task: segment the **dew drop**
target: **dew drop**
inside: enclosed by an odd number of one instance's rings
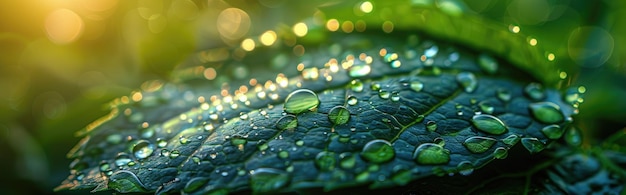
[[[363,149],[360,154],[363,159],[370,162],[375,163],[382,163],[387,162],[393,159],[395,155],[395,152],[393,148],[389,142],[385,140],[378,139],[368,142],[363,148]]]
[[[427,130],[431,132],[436,131],[437,127],[437,123],[434,121],[428,121],[426,124],[426,126]]]
[[[541,84],[537,83],[529,83],[524,89],[525,94],[530,98],[534,100],[540,100],[544,98],[545,96],[543,88]]]
[[[169,157],[172,158],[172,159],[177,157],[180,156],[180,151],[176,150],[172,150],[174,151],[171,151]]]
[[[472,118],[472,123],[477,129],[490,134],[499,135],[505,133],[507,130],[507,128],[502,121],[498,118],[494,116],[486,114],[477,114],[479,115],[474,115]]]
[[[276,192],[288,185],[291,179],[288,173],[282,170],[271,168],[260,168],[253,170],[250,176],[250,183],[253,193],[265,193]]]
[[[478,64],[481,69],[489,74],[493,74],[497,72],[499,66],[497,61],[491,56],[483,53],[484,54],[480,54],[478,58]]]
[[[517,135],[513,134],[511,135],[510,135],[503,139],[502,140],[503,143],[509,146],[513,146],[519,142],[520,141],[520,137]]]
[[[204,125],[204,129],[207,131],[211,131],[214,130],[214,127],[212,123],[211,123]]]
[[[292,115],[289,114],[282,117],[277,121],[276,126],[279,130],[282,130],[293,129],[297,127],[298,123],[296,116]]]
[[[197,156],[193,156],[191,159],[193,163],[194,162],[196,164],[200,164],[201,162],[201,158]]]
[[[389,98],[391,94],[391,93],[385,90],[379,90],[379,93],[378,94],[381,99],[389,99]]]
[[[179,140],[180,144],[184,144],[182,145],[189,143],[189,141],[186,137],[182,136],[178,138],[180,139]]]
[[[335,106],[329,111],[328,118],[330,121],[336,125],[340,125],[344,124],[348,122],[350,118],[350,114],[348,110],[343,106]]]
[[[150,141],[144,140],[140,140],[136,142],[135,142],[132,148],[132,152],[137,159],[144,159],[148,157],[153,153],[154,149],[154,145],[149,142]]]
[[[356,163],[356,157],[350,153],[342,153],[340,156],[340,167],[346,169],[351,169],[355,167]]]
[[[257,143],[257,148],[258,146],[259,151],[264,151],[268,149],[269,147],[269,146],[267,142],[268,141],[263,140],[259,140]]]
[[[474,170],[474,165],[469,161],[461,161],[457,166],[457,170],[459,173],[460,174],[464,176],[470,175]]]
[[[280,151],[278,154],[278,157],[282,159],[285,159],[289,157],[289,152],[285,150],[282,150],[284,151]]]
[[[501,101],[506,102],[510,101],[512,97],[512,95],[510,91],[506,89],[501,88],[496,91],[496,95]]]
[[[148,139],[152,137],[155,133],[155,128],[151,127],[149,128],[145,128],[140,130],[140,136],[143,138]]]
[[[398,92],[392,92],[391,97],[391,101],[396,102],[400,100],[400,96]]]
[[[502,147],[499,147],[494,150],[494,158],[497,159],[505,159],[508,155],[508,150],[506,148]]]
[[[362,92],[364,88],[364,86],[362,82],[358,79],[354,79],[356,80],[352,80],[350,86],[352,91],[357,92]]]
[[[422,82],[418,81],[413,81],[410,83],[410,87],[413,91],[418,92],[419,92],[423,89],[424,85]]]
[[[413,153],[413,157],[417,163],[421,164],[430,165],[445,164],[450,161],[450,151],[446,149],[439,145],[432,143],[424,143],[419,146]]]
[[[334,169],[336,165],[336,159],[334,153],[325,151],[321,151],[323,152],[318,153],[315,159],[315,164],[319,170],[320,169],[322,171],[330,171]]]
[[[457,75],[456,80],[463,88],[465,92],[470,93],[474,91],[476,89],[477,85],[477,80],[474,74],[470,72],[462,72],[458,74]]]
[[[570,127],[565,133],[564,138],[567,143],[571,146],[580,146],[582,143],[582,137],[581,133],[578,129],[574,127]]]
[[[246,144],[247,143],[247,139],[243,136],[239,135],[233,135],[231,139],[230,140],[231,144],[237,146],[241,146]]]
[[[541,129],[541,131],[547,138],[552,139],[558,139],[563,135],[564,131],[559,125],[554,124],[552,125],[548,125]]]
[[[373,81],[370,85],[370,89],[374,91],[377,91],[381,89],[381,87],[380,83],[374,82]]]
[[[358,99],[354,96],[350,96],[349,98],[348,96],[347,103],[347,104],[353,106],[357,104],[358,103]]]
[[[433,58],[437,54],[439,50],[438,46],[434,45],[424,51],[424,55],[429,58]]]
[[[546,148],[545,147],[544,143],[543,143],[536,138],[522,138],[521,141],[522,145],[532,154],[538,153],[539,152]]]
[[[298,146],[303,146],[304,145],[304,141],[302,140],[298,140],[294,143]]]
[[[487,101],[481,101],[478,105],[482,113],[491,114],[493,113],[495,109],[491,102]]]
[[[551,124],[562,122],[564,119],[563,113],[560,111],[560,107],[557,105],[551,102],[540,102],[536,103],[533,103],[529,104],[529,108],[533,116],[542,123]]]
[[[117,167],[119,167],[127,165],[132,160],[128,154],[124,153],[119,153],[115,159],[114,162]]]
[[[99,170],[106,175],[110,175],[109,176],[113,174],[112,169],[110,164],[106,162],[101,162],[99,166]]]
[[[349,76],[355,78],[363,77],[369,75],[371,71],[371,67],[369,65],[363,64],[361,65],[353,65],[349,70]]]
[[[161,138],[157,138],[157,147],[162,148],[167,146],[167,141]]]
[[[288,113],[294,114],[298,114],[303,112],[312,110],[316,109],[319,104],[319,100],[317,95],[312,91],[308,89],[298,89],[289,94],[285,100],[284,107],[284,111]]]
[[[470,152],[475,153],[483,153],[490,149],[496,142],[496,140],[492,138],[476,136],[466,139],[463,143],[463,144]]]

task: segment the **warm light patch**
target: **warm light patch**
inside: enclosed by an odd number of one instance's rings
[[[393,23],[389,21],[385,21],[382,25],[382,30],[386,33],[390,33],[392,32],[394,28],[394,24]]]
[[[250,51],[254,50],[254,49],[256,45],[254,41],[255,40],[253,40],[249,38],[244,40],[243,40],[241,44],[242,49],[244,49],[246,51]]]
[[[547,56],[548,60],[550,61],[554,61],[555,59],[555,55],[553,53],[549,53]]]
[[[333,32],[338,30],[339,28],[339,24],[338,20],[334,19],[331,19],[327,21],[326,26],[326,27],[328,30]]]
[[[519,33],[520,31],[520,27],[515,25],[511,25],[510,24],[509,29],[512,33]]]
[[[46,32],[50,40],[55,43],[60,44],[65,44],[70,43],[78,39],[83,32],[84,24],[82,18],[74,12],[68,9],[59,9],[54,11],[46,18],[45,25]]]
[[[211,80],[215,79],[217,75],[217,74],[214,68],[208,68],[206,69],[205,69],[203,74],[206,79]]]
[[[345,21],[345,23],[344,21],[341,27],[343,32],[344,31],[346,33],[350,33],[354,30],[354,26],[353,22],[349,21]]]
[[[273,45],[277,38],[277,36],[275,32],[270,30],[271,31],[267,31],[260,36],[260,40],[263,45],[268,46]]]
[[[217,28],[219,33],[225,38],[231,40],[235,40],[240,38],[244,36],[249,30],[251,22],[248,14],[244,11],[240,9],[234,8],[227,8],[220,13],[217,18]]]
[[[308,26],[304,23],[301,22],[296,24],[293,27],[293,31],[296,36],[301,37],[305,36],[308,32]]]
[[[532,46],[536,46],[537,44],[537,40],[535,38],[531,38],[529,41],[529,44]]]
[[[361,11],[365,13],[369,13],[373,10],[373,6],[371,2],[367,1],[366,1],[362,3],[359,8],[360,8]]]
[[[141,92],[136,92],[132,94],[131,98],[134,102],[138,102],[142,100],[143,97]]]

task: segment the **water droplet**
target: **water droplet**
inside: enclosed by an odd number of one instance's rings
[[[381,86],[380,83],[374,82],[372,82],[370,86],[370,88],[372,91],[376,91],[380,90]]]
[[[244,113],[240,113],[240,117],[238,117],[242,120],[247,120],[248,118],[248,114]]]
[[[162,148],[166,146],[167,146],[167,141],[161,138],[157,138],[157,147]]]
[[[370,162],[375,163],[382,163],[387,162],[393,159],[395,155],[395,151],[394,149],[388,141],[379,139],[378,139],[368,142],[363,148],[363,149],[360,154],[363,159]]]
[[[330,171],[334,169],[336,165],[336,159],[334,153],[325,151],[321,151],[323,152],[318,153],[315,159],[315,165],[322,171]]]
[[[497,89],[496,94],[499,100],[506,102],[510,101],[512,96],[510,91],[509,90],[500,88],[501,89]]]
[[[354,96],[350,96],[347,101],[348,105],[354,106],[355,105],[358,103],[358,99]]]
[[[383,56],[383,60],[388,63],[392,62],[393,61],[398,59],[398,54],[396,53],[389,53]]]
[[[179,138],[179,142],[184,145],[185,144],[189,143],[189,141],[186,137],[182,136],[180,137]]]
[[[401,67],[402,64],[401,61],[397,60],[395,60],[391,62],[390,65],[392,68],[397,68]]]
[[[289,152],[285,150],[282,150],[284,151],[280,151],[278,154],[278,157],[282,159],[285,159],[289,157]]]
[[[294,143],[298,146],[303,146],[304,145],[304,141],[302,140],[298,140]]]
[[[197,190],[201,187],[205,185],[210,179],[208,178],[202,177],[199,177],[191,179],[188,183],[187,183],[183,189],[184,192],[189,193],[193,192]]]
[[[429,58],[433,58],[436,54],[437,56],[438,50],[438,46],[434,45],[429,48],[425,49],[424,54],[425,56]]]
[[[108,179],[107,185],[108,189],[112,189],[116,190],[121,193],[138,192],[146,192],[147,190],[143,183],[139,179],[135,174],[129,171],[125,170],[120,170],[111,175]]]
[[[415,120],[416,123],[419,123],[423,121],[425,117],[424,115],[418,115]]]
[[[545,144],[536,138],[522,138],[521,141],[522,145],[532,154],[537,153],[545,149]]]
[[[437,125],[435,121],[429,121],[426,123],[426,127],[428,131],[432,132],[436,130],[437,129]]]
[[[492,56],[482,53],[484,54],[479,55],[478,60],[478,64],[481,69],[489,74],[493,74],[497,72],[498,68],[498,63]]]
[[[266,140],[259,140],[257,144],[257,146],[259,150],[260,151],[264,151],[268,149],[269,147],[269,145],[268,145]]]
[[[370,174],[368,173],[370,172],[363,172],[359,174],[358,174],[355,179],[355,181],[360,182],[366,182],[368,179]]]
[[[363,64],[361,65],[353,65],[349,70],[349,76],[354,78],[363,77],[369,75],[371,71],[371,67],[369,65]]]
[[[192,162],[193,162],[197,164],[200,164],[201,162],[201,158],[197,156],[194,156],[191,158]]]
[[[496,140],[492,138],[476,136],[466,139],[463,143],[463,144],[470,152],[475,153],[483,153],[490,149],[496,142]]]
[[[170,153],[170,151],[166,149],[162,149],[161,148],[160,155],[165,157],[169,157]]]
[[[511,135],[510,135],[503,139],[502,140],[503,143],[509,146],[513,146],[519,142],[520,138],[518,135],[513,134]]]
[[[474,74],[470,72],[462,72],[458,74],[457,75],[456,79],[459,84],[463,87],[465,92],[470,93],[474,91],[476,89],[477,85],[477,80]]]
[[[384,99],[388,99],[390,96],[391,95],[390,92],[389,92],[385,90],[379,90],[379,94],[378,94],[380,98]]]
[[[213,124],[211,123],[204,125],[204,129],[207,131],[212,131],[214,128]]]
[[[469,161],[461,161],[457,166],[457,170],[459,173],[460,174],[465,176],[469,175],[473,172],[474,168],[474,165]]]
[[[560,110],[559,106],[551,102],[539,102],[537,103],[533,103],[529,104],[529,108],[531,112],[531,113],[535,118],[541,122],[548,124],[561,123],[564,119],[563,113]]]
[[[334,106],[329,112],[328,117],[330,121],[336,125],[340,125],[344,124],[348,122],[350,118],[350,114],[348,110],[343,106]]]
[[[423,89],[424,85],[422,82],[418,81],[413,81],[410,83],[410,87],[413,91],[418,92],[419,92]]]
[[[497,159],[505,159],[508,155],[508,150],[506,148],[502,147],[499,147],[494,150],[494,158]]]
[[[540,100],[544,98],[545,97],[542,85],[538,83],[529,83],[524,89],[525,94],[529,97],[534,100]]]
[[[250,184],[252,189],[254,193],[267,193],[276,192],[281,189],[288,185],[291,179],[291,178],[287,172],[278,169],[270,168],[260,168],[253,170],[250,176]]]
[[[115,161],[114,161],[116,166],[119,167],[127,165],[132,160],[128,154],[121,152],[123,153],[119,153],[115,159]]]
[[[419,146],[413,153],[413,157],[417,163],[422,164],[428,165],[445,164],[450,161],[450,151],[446,149],[439,145],[432,143],[424,143]]]
[[[474,115],[472,119],[472,123],[477,129],[490,134],[499,135],[505,133],[507,130],[507,128],[503,122],[498,118],[494,116],[486,114],[477,114],[479,115]]]
[[[391,101],[392,101],[396,102],[400,100],[400,97],[398,92],[392,92],[391,97]]]
[[[279,130],[282,130],[293,129],[297,127],[298,123],[296,116],[292,115],[286,115],[282,117],[277,121],[276,126]]]
[[[582,136],[580,131],[576,128],[572,126],[566,131],[565,132],[564,138],[567,143],[571,146],[580,146],[582,143]]]
[[[109,163],[105,162],[101,162],[103,163],[100,163],[99,170],[106,175],[111,175],[113,174],[112,169]]]
[[[362,92],[364,88],[364,86],[362,82],[358,79],[354,79],[356,80],[352,80],[350,86],[351,86],[351,90],[355,92]]]
[[[487,101],[481,101],[478,105],[482,113],[488,114],[492,114],[493,113],[495,109],[491,102]]]
[[[151,128],[145,128],[140,130],[140,136],[143,138],[148,139],[152,137],[155,133],[155,128],[153,127],[149,127]]]
[[[581,96],[581,95],[575,87],[570,87],[572,88],[568,88],[565,93],[563,98],[566,102],[570,104],[574,104]]]
[[[356,157],[350,153],[342,153],[340,156],[340,167],[344,168],[345,169],[353,169],[356,164]]]
[[[564,131],[559,125],[549,125],[547,126],[546,126],[541,130],[544,135],[550,139],[558,139],[563,135]]]
[[[169,157],[172,158],[172,159],[177,157],[180,156],[180,151],[176,150],[172,150],[170,153]]]
[[[294,114],[298,114],[303,112],[312,110],[316,109],[319,104],[319,100],[317,95],[312,91],[308,89],[298,89],[289,94],[285,100],[284,107],[284,111],[288,113]]]
[[[153,153],[154,149],[154,145],[149,142],[150,141],[144,140],[140,140],[136,142],[135,142],[132,148],[132,152],[137,159],[144,159],[148,157]]]

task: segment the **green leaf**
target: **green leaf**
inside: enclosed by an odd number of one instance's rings
[[[539,152],[562,132],[554,129],[568,127],[576,110],[562,99],[559,91],[543,88],[508,62],[494,58],[484,52],[474,52],[461,45],[450,44],[409,30],[416,28],[432,34],[439,33],[428,27],[420,28],[402,18],[392,18],[397,28],[391,35],[373,30],[369,33],[351,34],[324,32],[325,40],[305,45],[306,53],[299,57],[289,54],[293,49],[279,47],[254,50],[241,59],[226,59],[223,63],[264,64],[257,67],[247,66],[254,75],[255,85],[247,78],[218,77],[215,81],[206,81],[202,74],[207,68],[180,73],[176,83],[152,81],[142,84],[142,90],[113,101],[110,114],[88,126],[80,135],[85,137],[67,156],[72,159],[70,175],[56,190],[75,189],[113,190],[124,192],[186,193],[199,194],[233,192],[249,190],[257,193],[298,191],[303,189],[322,188],[327,191],[354,186],[367,186],[375,188],[404,185],[412,181],[434,175],[469,174],[493,160],[506,158],[508,150],[519,143],[532,153]],[[451,26],[469,27],[456,19],[433,10],[432,19],[441,22],[452,22]],[[277,64],[304,65],[298,73],[292,65],[282,74],[274,75],[278,68],[268,69]],[[478,49],[485,49],[489,44],[476,45],[467,37],[453,40]],[[532,73],[546,79],[543,83],[551,81],[542,70],[547,66],[542,65]],[[534,56],[530,53],[503,57],[516,62],[524,56]],[[367,18],[368,25],[376,26],[385,22]],[[502,54],[508,49],[490,48],[491,53]],[[443,36],[462,36],[442,30]],[[414,13],[404,8],[397,8],[400,13]],[[491,33],[485,33],[479,40],[486,41]],[[446,5],[455,14],[462,10]],[[515,63],[525,71],[533,68]],[[507,34],[496,38],[510,41]]]

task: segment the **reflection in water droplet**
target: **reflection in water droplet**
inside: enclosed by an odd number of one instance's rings
[[[289,114],[282,117],[277,121],[276,126],[279,130],[293,129],[297,127],[298,123],[296,116],[292,115]]]
[[[362,92],[362,91],[364,87],[363,83],[358,79],[354,79],[356,80],[352,80],[350,86],[351,86],[351,90],[355,92]]]
[[[490,74],[493,74],[497,72],[498,68],[498,63],[494,58],[489,55],[482,53],[484,54],[479,55],[478,60],[478,64],[481,69],[486,72]]]
[[[342,106],[335,106],[337,107],[333,107],[329,112],[328,117],[331,122],[336,125],[340,125],[344,124],[348,122],[350,118],[350,115],[349,110]]]
[[[563,113],[560,110],[559,106],[551,102],[539,102],[537,103],[533,103],[529,104],[529,108],[533,117],[534,117],[541,122],[548,124],[561,123],[564,119]]]
[[[466,139],[463,143],[463,144],[470,152],[475,153],[483,153],[490,149],[496,142],[496,140],[492,138],[476,136]]]
[[[334,153],[325,151],[319,152],[315,159],[315,165],[322,171],[330,171],[334,169],[336,165],[336,159]]]
[[[525,94],[529,97],[534,100],[540,100],[544,98],[545,97],[543,88],[541,84],[537,83],[529,83],[524,89]]]
[[[503,143],[511,147],[512,146],[518,143],[520,139],[521,138],[517,135],[513,134],[511,135],[510,135],[503,139],[502,140]]]
[[[358,99],[354,96],[350,96],[347,101],[348,105],[354,106],[355,105],[358,103]]]
[[[252,171],[250,177],[250,184],[253,192],[258,193],[265,193],[276,192],[281,189],[288,185],[292,177],[286,172],[278,169],[270,168],[259,168]]]
[[[391,95],[390,92],[389,92],[385,90],[380,90],[378,95],[379,95],[380,98],[384,99],[388,99],[390,96]]]
[[[510,101],[512,96],[510,91],[509,90],[500,88],[500,89],[497,90],[496,94],[499,100],[500,99],[502,101],[506,102]]]
[[[479,115],[474,115],[472,119],[472,123],[477,129],[490,134],[499,135],[505,133],[507,130],[507,128],[503,122],[498,118],[494,116],[486,114],[477,114]]]
[[[545,144],[540,141],[536,138],[522,138],[521,141],[522,145],[532,154],[537,153],[545,149]]]
[[[544,135],[550,139],[558,139],[563,135],[564,131],[564,129],[563,129],[558,125],[552,124],[554,125],[548,125],[541,129],[541,131]]]
[[[157,138],[157,147],[162,148],[166,146],[167,146],[167,141],[161,138]]]
[[[363,159],[370,162],[375,163],[382,163],[387,162],[393,159],[395,155],[395,152],[393,148],[389,142],[385,140],[377,139],[378,140],[373,140],[367,143],[363,148],[363,149],[360,154]]]
[[[172,150],[170,153],[169,157],[172,158],[172,159],[177,157],[180,156],[180,151],[176,150]]]
[[[310,90],[306,89],[298,89],[289,94],[285,100],[284,107],[285,112],[293,114],[298,114],[307,111],[316,109],[319,104],[319,100],[317,94]]]
[[[399,93],[397,92],[392,92],[391,96],[391,100],[395,102],[399,101],[400,99]]]
[[[457,166],[457,170],[460,174],[465,176],[469,175],[473,172],[474,168],[474,165],[469,161],[461,161]]]
[[[128,154],[124,153],[119,153],[115,159],[115,161],[114,161],[116,166],[119,167],[127,165],[132,160]]]
[[[144,140],[140,140],[136,142],[135,143],[132,148],[132,152],[137,159],[144,159],[148,157],[153,153],[154,149],[154,145],[149,142],[150,141]]]
[[[424,143],[419,146],[413,153],[413,157],[417,163],[422,164],[428,165],[445,164],[450,161],[450,151],[446,149],[439,145],[431,143]]]
[[[410,83],[410,87],[413,91],[418,92],[419,92],[423,89],[424,85],[422,82],[418,81],[413,81]]]
[[[458,74],[457,75],[456,80],[463,88],[465,92],[470,93],[474,91],[476,89],[477,85],[477,80],[474,74],[470,72],[462,72]]]
[[[492,114],[493,113],[495,109],[491,102],[487,101],[482,101],[478,104],[482,113],[488,114]]]
[[[438,50],[438,46],[434,45],[429,48],[428,48],[424,51],[424,55],[429,58],[431,58],[435,56],[436,54],[437,56]]]

